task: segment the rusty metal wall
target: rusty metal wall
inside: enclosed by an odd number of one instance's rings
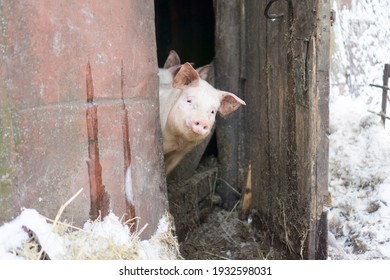
[[[125,197],[125,174],[129,164],[132,171],[127,183],[128,188],[131,182],[136,216],[141,217],[141,225],[149,223],[143,237],[149,236],[155,230],[158,220],[167,208],[165,180],[163,176],[160,129],[158,123],[158,84],[153,1],[130,0],[126,1],[97,1],[89,0],[51,1],[37,0],[33,1],[0,1],[0,196],[0,223],[7,221],[19,213],[21,207],[34,208],[47,217],[54,218],[60,206],[82,187],[84,192],[67,207],[63,217],[80,225],[90,217],[91,211],[90,189],[91,181],[87,163],[90,159],[86,111],[89,106],[96,106],[97,148],[98,158],[101,169],[101,182],[109,200],[108,210],[120,217],[128,212]],[[88,62],[90,66],[91,81],[93,88],[93,102],[87,103],[87,86]]]

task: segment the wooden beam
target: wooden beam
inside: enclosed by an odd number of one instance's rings
[[[383,116],[381,117],[383,126],[385,126],[385,122],[386,118],[384,116],[386,115],[387,103],[387,88],[390,75],[390,64],[385,64],[383,75],[383,81],[382,100],[382,110]]]

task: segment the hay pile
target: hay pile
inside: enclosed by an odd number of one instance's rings
[[[0,227],[0,259],[22,259],[33,260],[46,259],[69,260],[111,260],[176,259],[180,258],[177,240],[173,233],[173,221],[168,212],[160,219],[158,228],[153,236],[148,240],[141,240],[139,236],[145,228],[137,230],[133,235],[129,227],[135,221],[122,221],[112,213],[104,218],[86,222],[82,228],[75,227],[65,221],[60,223],[60,217],[64,209],[71,201],[70,199],[59,211],[56,218],[52,220],[42,216],[35,209],[24,209],[16,219]]]
[[[266,233],[253,229],[250,222],[239,219],[239,210],[234,210],[229,212],[225,210],[216,207],[204,223],[188,234],[187,239],[180,244],[181,254],[185,259],[194,260],[253,260],[258,259],[262,260],[279,259],[285,259],[281,252],[270,245]]]

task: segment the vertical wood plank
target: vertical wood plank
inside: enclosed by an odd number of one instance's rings
[[[234,93],[240,96],[240,54],[241,38],[240,34],[241,28],[241,13],[240,15],[241,7],[240,1],[220,0],[214,0],[214,6],[216,19],[215,26],[215,47],[216,51],[215,56],[215,84],[216,88]],[[220,183],[221,189],[218,190],[224,201],[225,208],[232,208],[237,200],[236,193],[231,187],[238,189],[238,148],[239,112],[236,112],[224,118],[218,117],[217,120],[216,131],[218,150],[218,158],[220,163],[219,176],[221,178]],[[227,186],[225,182],[229,182],[230,187]]]
[[[308,1],[291,1],[275,1],[271,6],[272,13],[282,14],[284,16],[273,21],[267,20],[263,14],[267,1],[249,1],[245,3],[245,84],[242,96],[248,104],[244,111],[243,120],[245,165],[252,164],[252,182],[254,223],[262,231],[268,231],[270,238],[270,244],[284,250],[286,258],[318,258],[319,241],[323,236],[320,231],[326,228],[326,214],[320,223],[323,205],[322,198],[327,189],[327,142],[329,81],[327,76],[329,64],[329,16],[325,12],[330,10],[328,0]]]
[[[329,129],[329,74],[330,52],[330,0],[317,0],[317,14],[316,19],[317,23],[316,30],[316,89],[317,107],[318,113],[316,117],[316,137],[315,141],[316,145],[315,178],[315,183],[313,187],[315,191],[315,196],[312,196],[310,233],[316,232],[316,236],[312,236],[309,240],[309,248],[312,248],[308,258],[327,259],[327,251],[322,249],[326,241],[327,231],[327,224],[326,215],[323,213],[324,199],[328,194],[328,179],[329,141],[328,137]]]

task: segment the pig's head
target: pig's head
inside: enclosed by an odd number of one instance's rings
[[[201,141],[208,136],[211,131],[214,124],[217,111],[224,117],[238,109],[241,105],[245,105],[245,102],[235,95],[229,92],[218,90],[202,79],[197,71],[192,67],[190,63],[185,63],[174,77],[172,84],[174,88],[181,90],[179,97],[173,106],[168,116],[167,124],[169,124],[169,130],[176,135],[181,137],[188,141],[195,142]]]

